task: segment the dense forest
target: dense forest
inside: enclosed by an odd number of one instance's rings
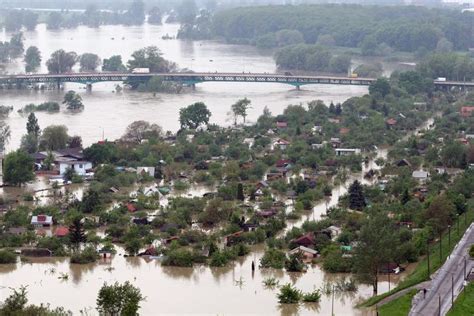
[[[213,19],[213,32],[215,36],[222,37],[229,42],[252,44],[268,48],[284,46],[286,39],[285,35],[291,30],[293,40],[310,44],[333,45],[347,47],[359,47],[364,55],[379,55],[391,50],[421,53],[437,49],[439,51],[466,50],[473,45],[473,37],[472,22],[474,18],[473,13],[408,6],[398,7],[393,7],[350,5],[326,5],[274,6],[248,7],[238,8],[217,12]]]

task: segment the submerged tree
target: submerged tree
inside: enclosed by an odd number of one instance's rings
[[[87,238],[86,237],[84,228],[82,222],[82,217],[80,216],[75,216],[73,220],[72,219],[72,223],[69,227],[69,236],[71,243],[77,246],[84,242],[86,242]]]
[[[234,125],[237,125],[237,117],[242,117],[245,124],[247,113],[247,111],[250,107],[251,101],[246,98],[238,100],[235,104],[232,105],[232,112],[234,116]]]
[[[102,315],[108,315],[112,316],[119,315],[138,315],[138,311],[140,307],[139,303],[145,299],[141,294],[140,290],[127,281],[123,284],[116,283],[111,285],[104,284],[99,291],[96,303],[97,305],[97,311]]]
[[[372,284],[374,295],[376,295],[378,290],[378,270],[388,263],[392,261],[398,245],[398,241],[396,231],[393,224],[385,212],[379,211],[373,211],[360,229],[359,242],[355,250],[354,263],[354,269],[357,277],[364,283]]]
[[[39,137],[41,130],[36,117],[34,113],[33,112],[29,114],[26,127],[27,131],[27,134],[31,134],[35,136],[35,137]]]
[[[25,183],[34,179],[33,164],[33,160],[28,153],[21,150],[17,150],[6,155],[4,162],[4,168],[3,181],[9,185],[20,186]]]
[[[185,128],[194,129],[198,128],[201,125],[207,125],[211,116],[211,112],[208,110],[206,105],[202,102],[198,102],[181,109],[180,111],[179,117],[181,128]]]
[[[64,97],[63,104],[66,104],[68,109],[75,110],[83,108],[84,106],[82,102],[82,97],[78,94],[75,92],[71,90],[66,93]]]
[[[36,46],[30,46],[26,51],[24,59],[25,63],[25,71],[28,72],[32,72],[36,70],[41,64],[41,54],[39,50]]]

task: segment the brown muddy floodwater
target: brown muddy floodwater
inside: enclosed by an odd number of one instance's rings
[[[331,296],[323,295],[321,303],[280,306],[276,299],[277,289],[266,289],[262,283],[265,278],[274,277],[282,284],[290,282],[303,291],[310,291],[349,275],[326,274],[317,266],[310,267],[307,273],[300,274],[271,270],[258,270],[252,275],[251,261],[258,262],[263,254],[263,247],[259,246],[252,253],[226,268],[212,268],[201,266],[190,268],[162,267],[159,261],[140,258],[124,258],[122,248],[112,260],[91,265],[70,265],[68,258],[33,259],[28,262],[0,266],[0,302],[10,294],[9,288],[27,286],[31,303],[48,303],[54,306],[63,306],[76,314],[87,308],[90,315],[95,315],[94,309],[97,292],[104,283],[129,281],[140,288],[146,299],[139,312],[143,315],[186,314],[239,315],[330,315],[333,307],[336,315],[363,315],[368,312],[355,309],[353,305],[372,294],[371,286],[359,285],[357,293],[336,294],[333,306]],[[136,120],[146,120],[160,125],[166,130],[177,130],[179,108],[198,101],[205,101],[212,113],[211,122],[226,126],[232,122],[229,118],[230,105],[244,96],[253,100],[247,121],[254,123],[266,105],[275,114],[280,114],[288,104],[299,104],[318,99],[328,102],[342,102],[351,97],[367,93],[367,87],[325,85],[304,87],[300,92],[289,86],[276,84],[220,83],[199,84],[196,90],[177,95],[130,92],[113,93],[115,83],[94,84],[92,93],[86,92],[83,86],[69,83],[65,90],[74,89],[84,98],[85,110],[79,113],[71,113],[63,108],[59,114],[36,113],[42,129],[51,124],[65,124],[71,134],[81,135],[86,146],[105,137],[112,140],[121,136],[128,124]],[[35,45],[41,50],[43,58],[42,72],[46,71],[45,62],[52,52],[59,49],[81,53],[92,52],[104,59],[119,53],[125,62],[134,50],[151,45],[159,46],[166,58],[175,62],[181,67],[199,71],[258,72],[276,72],[275,65],[271,55],[248,46],[229,45],[213,41],[201,41],[161,40],[163,34],[176,35],[178,25],[104,26],[97,29],[82,27],[70,30],[50,31],[40,24],[35,32],[25,32],[26,46]],[[0,91],[0,104],[14,106],[14,111],[7,120],[13,135],[6,151],[16,149],[25,130],[26,118],[16,112],[26,104],[62,100],[65,91]],[[318,219],[326,213],[326,208],[336,205],[339,197],[346,192],[348,184],[336,187],[330,200],[318,204],[311,213],[304,216],[302,220],[290,223],[289,228],[301,225],[305,219]],[[1,188],[0,195],[20,198],[24,192],[13,188]],[[49,187],[45,179],[41,178],[26,189],[31,192]],[[23,65],[19,61],[7,67],[10,74],[22,72]],[[42,191],[35,194],[41,204],[47,203],[51,192]],[[187,194],[200,196],[210,189],[193,187]],[[390,286],[386,279],[380,279],[379,292],[386,292]],[[80,199],[83,186],[72,186],[68,188]],[[4,32],[0,34],[0,42],[7,39],[12,35]],[[379,168],[372,161],[364,170]],[[397,277],[392,276],[390,288],[398,282]],[[58,278],[63,272],[70,277],[66,280]],[[386,151],[381,150],[377,156],[386,157]],[[351,179],[363,177],[351,175]]]
[[[70,134],[81,135],[86,146],[101,139],[103,133],[107,139],[114,140],[123,134],[127,125],[136,120],[146,120],[161,125],[163,129],[175,131],[179,128],[178,115],[180,108],[199,101],[205,102],[212,113],[211,122],[226,126],[232,123],[229,115],[230,107],[236,100],[246,97],[252,100],[252,107],[249,111],[248,122],[254,122],[267,105],[273,114],[280,114],[288,104],[305,104],[309,101],[319,99],[328,102],[342,102],[351,97],[361,95],[367,92],[367,87],[327,85],[314,85],[306,86],[299,92],[291,86],[279,84],[225,83],[206,83],[197,85],[197,90],[179,94],[156,94],[125,91],[118,93],[113,92],[116,83],[96,83],[90,94],[80,84],[67,84],[64,91],[46,91],[42,92],[10,90],[0,92],[0,104],[13,106],[14,110],[6,121],[11,127],[12,135],[8,150],[19,147],[21,137],[25,132],[26,116],[18,114],[17,110],[30,103],[39,103],[47,101],[61,102],[65,91],[72,89],[80,93],[86,107],[81,113],[72,113],[63,108],[57,114],[36,113],[39,123],[42,128],[52,124],[65,124],[69,129]],[[179,27],[173,24],[134,26],[103,26],[97,29],[82,27],[69,30],[49,31],[43,23],[34,31],[25,32],[25,47],[36,45],[43,55],[43,63],[39,72],[46,72],[45,62],[54,50],[63,49],[81,54],[87,52],[96,53],[103,59],[120,53],[125,63],[134,51],[146,46],[155,45],[161,49],[165,58],[174,61],[182,68],[188,68],[196,71],[259,72],[272,73],[276,71],[274,60],[270,54],[249,46],[229,45],[213,41],[202,41],[162,40],[164,34],[175,36]],[[19,60],[6,68],[9,73],[22,73],[25,65]],[[9,39],[12,34],[0,31],[0,41]]]
[[[85,309],[93,316],[96,294],[104,282],[108,283],[129,281],[139,288],[147,298],[140,311],[142,315],[191,314],[235,315],[330,315],[334,307],[334,315],[368,315],[369,311],[355,309],[355,305],[372,294],[372,288],[366,285],[359,285],[357,293],[337,293],[332,304],[332,295],[323,295],[320,304],[280,305],[277,301],[277,289],[267,289],[262,283],[265,278],[274,277],[282,284],[290,282],[302,291],[311,291],[344,279],[348,280],[350,275],[325,273],[319,266],[311,266],[306,273],[290,273],[270,269],[251,271],[251,261],[258,263],[264,252],[264,246],[255,246],[250,254],[226,268],[213,268],[202,266],[191,268],[165,267],[158,260],[142,258],[125,258],[123,249],[118,246],[118,254],[112,259],[89,265],[70,265],[68,258],[31,259],[27,262],[20,262],[15,265],[0,265],[0,301],[9,295],[9,288],[16,288],[23,285],[28,286],[29,297],[32,303],[49,303],[53,306],[64,306],[76,314]],[[318,204],[311,213],[304,216],[302,220],[289,223],[289,228],[300,225],[307,219],[318,219],[326,213],[326,208],[336,205],[339,197],[345,193],[347,185],[342,185],[335,189],[330,200]],[[213,188],[193,186],[183,195],[192,196],[200,196]],[[381,294],[389,290],[388,280],[382,275],[378,286]],[[38,189],[47,185],[41,178],[31,189]],[[399,276],[391,276],[390,287],[393,288],[399,280]],[[364,172],[372,168],[377,169],[377,165],[372,161],[364,168]],[[76,186],[68,189],[76,194],[81,194],[81,188]],[[386,157],[386,150],[379,150],[377,157]],[[348,181],[355,179],[363,180],[359,175],[353,175]],[[63,280],[58,276],[67,274],[69,279]],[[165,205],[167,201],[161,201],[160,205]]]
[[[157,260],[147,260],[143,258],[125,258],[121,255],[117,255],[110,261],[104,261],[91,265],[70,265],[67,258],[49,259],[34,259],[27,263],[19,263],[15,265],[0,266],[1,287],[0,292],[0,301],[8,296],[10,287],[28,286],[29,297],[32,303],[49,303],[53,306],[63,306],[77,314],[84,308],[94,309],[97,292],[104,282],[129,281],[141,289],[143,295],[147,298],[139,312],[143,315],[185,314],[240,315],[315,315],[331,315],[331,296],[323,296],[320,304],[279,305],[276,297],[277,289],[266,289],[262,283],[265,278],[274,277],[282,284],[290,282],[303,291],[311,291],[327,282],[332,282],[348,276],[323,273],[318,266],[311,267],[306,273],[290,273],[272,270],[258,270],[252,275],[251,268],[252,260],[258,260],[263,254],[263,249],[259,247],[253,252],[230,267],[224,268],[212,268],[201,266],[191,268],[163,267]],[[355,310],[353,306],[361,297],[371,296],[372,288],[360,285],[357,293],[335,294],[334,315],[364,315],[363,312]],[[380,291],[386,291],[388,283],[382,280]],[[66,273],[69,277],[66,281],[57,277]],[[120,248],[119,253],[124,254]]]

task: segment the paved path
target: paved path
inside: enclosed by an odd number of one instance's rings
[[[379,307],[388,303],[406,294],[412,290],[413,289],[421,290],[430,286],[431,281],[424,281],[424,282],[416,284],[392,294],[392,295],[386,297],[377,303],[376,306]]]
[[[466,231],[463,237],[446,261],[433,278],[425,298],[423,300],[423,293],[418,293],[413,300],[409,316],[429,316],[446,315],[452,305],[452,299],[457,297],[462,290],[464,280],[466,275],[474,266],[474,260],[469,260],[467,253],[470,245],[474,243],[474,222]]]

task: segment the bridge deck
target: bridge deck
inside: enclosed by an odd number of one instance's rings
[[[6,75],[0,76],[0,84],[45,83],[54,83],[71,82],[87,84],[91,83],[113,81],[145,81],[153,77],[159,77],[166,81],[180,82],[186,84],[195,84],[205,82],[242,82],[265,83],[279,83],[300,86],[310,84],[358,85],[368,86],[377,79],[373,78],[360,78],[329,76],[308,76],[260,73],[187,73],[133,73],[102,72],[98,73],[76,73],[54,74],[32,74]],[[433,85],[441,87],[474,87],[474,82],[442,81],[435,80]]]

